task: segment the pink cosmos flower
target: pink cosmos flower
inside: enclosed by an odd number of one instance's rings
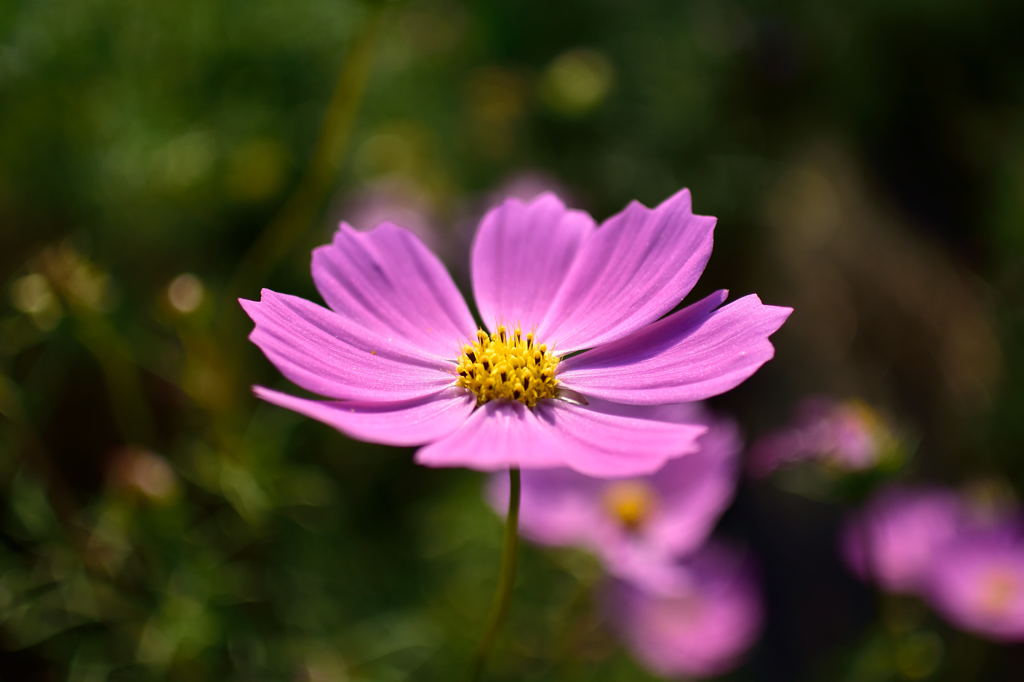
[[[877,464],[892,445],[893,437],[888,427],[879,415],[866,404],[857,400],[839,402],[831,399],[818,397],[805,400],[799,406],[793,423],[786,428],[760,438],[751,449],[750,466],[755,475],[764,475],[788,463],[813,459],[824,460],[844,470],[854,471],[867,469]]]
[[[938,488],[907,488],[897,487],[888,489],[874,499],[848,523],[842,538],[842,547],[848,564],[861,577],[873,579],[886,589],[902,593],[917,593],[922,588],[927,570],[934,561],[938,551],[968,525],[969,513],[958,494]]]
[[[653,475],[618,479],[595,479],[564,468],[523,472],[519,528],[524,537],[545,545],[582,547],[595,552],[612,574],[644,584],[648,589],[665,591],[672,590],[679,575],[674,560],[694,551],[705,541],[721,513],[733,498],[737,474],[737,458],[741,445],[737,429],[732,420],[714,419],[698,405],[688,404],[661,407],[664,416],[688,423],[708,425],[708,432],[700,437],[698,452],[671,461]],[[508,477],[496,475],[490,479],[489,496],[497,510],[507,507]]]
[[[1011,532],[1004,529],[969,533],[945,545],[937,558],[931,565],[928,574],[926,595],[934,607],[954,624],[989,638],[1005,641],[1024,641],[1024,539],[1019,532]]]
[[[463,466],[478,469],[567,467],[594,476],[630,476],[654,472],[669,459],[694,451],[705,428],[667,416],[657,406],[702,399],[734,388],[774,355],[768,337],[782,325],[792,309],[765,305],[753,294],[723,306],[727,293],[721,290],[675,313],[668,314],[695,285],[711,253],[714,218],[692,214],[689,191],[683,190],[652,210],[636,202],[598,227],[587,213],[568,209],[550,193],[526,203],[510,199],[483,217],[471,253],[472,287],[484,327],[479,327],[441,262],[411,233],[388,222],[364,233],[342,224],[332,243],[313,251],[312,278],[329,307],[264,289],[260,301],[240,301],[256,325],[250,337],[289,380],[327,400],[312,400],[257,387],[260,398],[329,424],[352,437],[399,446],[421,445],[415,461],[428,466]]]
[[[609,619],[637,658],[654,673],[667,677],[703,677],[721,674],[736,666],[745,652],[753,645],[760,633],[763,614],[758,585],[742,555],[726,547],[712,543],[675,569],[680,573],[679,588],[671,594],[653,593],[627,581],[616,581],[611,585],[608,600]]]

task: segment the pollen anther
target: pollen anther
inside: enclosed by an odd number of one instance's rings
[[[483,330],[477,330],[475,343],[464,345],[458,360],[456,384],[473,392],[477,397],[478,404],[483,404],[491,400],[516,400],[532,408],[541,399],[555,397],[558,381],[554,374],[560,360],[543,344],[537,345],[532,333],[523,334],[519,328],[510,331],[502,325],[495,332],[490,334]]]

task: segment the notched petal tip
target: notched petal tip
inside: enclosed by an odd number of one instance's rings
[[[687,214],[693,219],[703,224],[707,232],[707,240],[713,243],[714,231],[717,226],[718,218],[715,216],[698,213],[694,211],[692,195],[688,188],[683,188],[661,202],[653,208],[643,207],[647,210],[654,212],[670,210],[679,210]]]
[[[258,323],[257,317],[260,313],[261,308],[266,306],[270,297],[283,295],[266,288],[261,288],[260,292],[260,296],[258,300],[241,298],[236,299],[244,311],[250,318],[253,322]]]
[[[792,307],[787,306],[765,305],[766,308],[770,309],[780,315],[783,320],[789,319],[787,318],[796,310]]]
[[[649,212],[656,211],[669,206],[677,202],[684,202],[688,205],[692,203],[692,197],[689,189],[684,187],[653,205],[649,206],[639,199],[630,199],[620,213],[639,209],[645,212]]]
[[[554,192],[550,190],[545,190],[532,198],[526,202],[529,205],[552,204],[560,209],[566,210],[567,206],[566,202]]]
[[[692,195],[688,187],[683,187],[658,204],[658,208],[677,202],[684,203],[689,206],[692,206]]]
[[[780,306],[765,304],[757,294],[750,294],[748,298],[752,298],[759,308],[759,312],[769,323],[770,330],[767,334],[770,336],[777,332],[788,319],[794,311],[794,308],[787,306]]]
[[[334,237],[336,240],[340,233],[344,233],[349,232],[354,233],[358,232],[348,221],[343,220],[338,223],[338,227],[335,231]]]
[[[390,230],[397,230],[407,232],[411,232],[410,230],[389,220],[384,220],[377,223],[368,229],[358,229],[346,221],[341,221],[337,230],[336,230],[331,244],[327,245],[322,245],[320,248],[336,246],[338,241],[348,236],[363,239],[379,231],[386,232]]]
[[[506,208],[531,208],[539,206],[543,204],[551,204],[560,209],[566,210],[566,202],[552,190],[546,190],[528,198],[522,198],[514,196],[510,196],[503,199],[488,210],[487,214]]]

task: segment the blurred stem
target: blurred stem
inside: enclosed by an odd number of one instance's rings
[[[595,617],[592,600],[595,584],[601,576],[600,572],[596,571],[577,578],[576,588],[557,621],[557,623],[563,624],[560,636],[551,638],[551,652],[547,657],[554,672],[554,679],[563,680],[569,678],[569,673],[575,670],[580,662],[579,657],[574,654],[583,637],[598,626]]]
[[[212,437],[219,447],[229,452],[237,449],[237,435],[245,412],[239,412],[239,399],[247,395],[239,366],[238,344],[246,337],[238,329],[245,319],[234,299],[239,296],[259,298],[258,286],[310,229],[340,170],[370,75],[388,3],[374,2],[367,10],[368,14],[357,29],[344,55],[310,160],[296,186],[274,217],[267,223],[241,259],[227,285],[228,295],[220,303],[230,302],[228,314],[220,314],[206,334],[196,333],[194,344],[205,349],[206,361],[222,380],[226,391],[213,409]]]
[[[511,595],[515,580],[518,542],[518,526],[521,491],[520,469],[514,467],[509,469],[509,502],[504,535],[503,550],[498,587],[495,595],[489,624],[476,654],[470,679],[474,682],[481,680],[487,660],[508,611],[511,600]]]
[[[81,343],[92,353],[98,362],[106,382],[115,419],[126,442],[151,446],[155,432],[154,417],[150,411],[139,370],[133,357],[130,345],[109,322],[107,318],[91,311],[82,310],[80,306],[71,306],[76,322],[76,334]]]
[[[340,169],[373,64],[374,49],[381,26],[385,3],[374,3],[362,28],[355,37],[341,67],[315,146],[313,156],[297,187],[271,222],[267,225],[244,257],[235,273],[230,290],[238,294],[247,294],[298,241],[314,218],[318,207],[324,199]]]
[[[105,579],[109,578],[96,561],[95,553],[89,551],[87,533],[75,520],[77,507],[72,489],[61,475],[52,455],[47,449],[32,422],[20,389],[12,379],[0,372],[0,424],[5,419],[10,422],[13,450],[20,455],[21,465],[35,475],[46,487],[48,501],[67,538],[69,546],[75,550],[82,561],[82,565],[94,576]],[[10,491],[10,480],[2,480],[3,487]],[[13,477],[16,473],[16,466],[14,471],[4,471],[5,476]],[[10,542],[5,533],[4,540]]]

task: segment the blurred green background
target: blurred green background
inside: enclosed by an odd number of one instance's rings
[[[476,219],[498,196],[549,186],[602,219],[636,198],[651,204],[688,185],[698,212],[719,216],[715,256],[696,293],[727,287],[798,311],[776,339],[777,360],[713,407],[736,415],[749,438],[776,426],[807,392],[863,397],[890,414],[915,445],[908,475],[955,484],[979,480],[1010,495],[1024,489],[1024,4],[1008,0],[868,0],[858,3],[691,1],[470,2],[5,0],[0,18],[0,680],[446,680],[464,677],[497,575],[501,525],[482,500],[478,473],[416,468],[409,452],[363,444],[252,398],[250,384],[285,385],[246,337],[251,327],[234,300],[257,297],[261,285],[315,299],[307,258],[344,217],[364,229],[382,217],[407,217],[466,283],[466,251]],[[722,527],[758,555],[768,600],[766,632],[735,680],[1018,680],[1024,661],[1020,647],[996,646],[955,631],[911,604],[894,609],[844,571],[833,547],[842,504],[788,493],[762,481],[745,482]],[[494,680],[652,680],[601,628],[588,589],[600,577],[595,563],[581,554],[526,549],[513,611],[491,669]]]

